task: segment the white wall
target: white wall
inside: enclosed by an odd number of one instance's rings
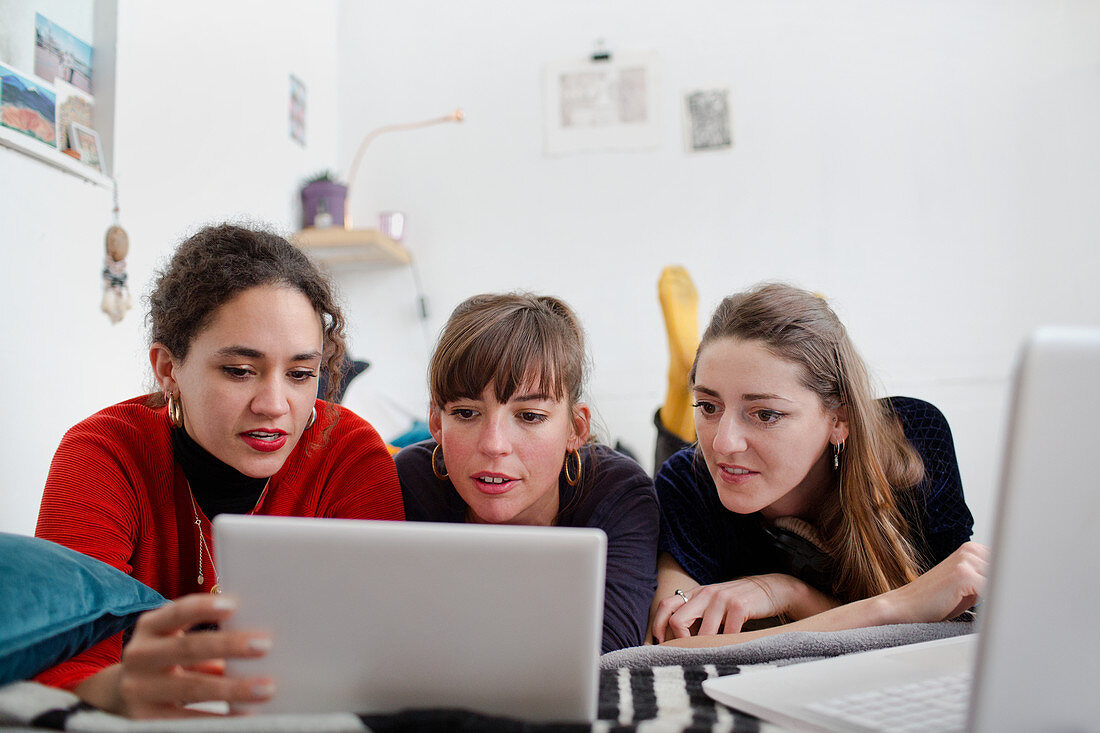
[[[120,386],[137,378],[139,365],[132,345],[138,333],[132,317],[113,330],[99,309],[104,234],[110,223],[111,193],[4,148],[0,150],[0,240],[4,252],[0,291],[0,348],[11,375],[0,383],[0,409],[7,420],[0,446],[0,531],[32,532],[48,464],[64,429],[86,415],[131,391]]]
[[[361,387],[422,412],[427,346],[455,303],[473,292],[523,288],[562,295],[578,309],[588,329],[594,366],[590,392],[610,439],[620,438],[647,462],[652,451],[651,416],[663,397],[667,351],[655,290],[659,269],[674,261],[688,266],[700,290],[702,319],[722,296],[761,279],[788,278],[829,294],[888,391],[924,397],[940,404],[955,428],[964,480],[983,535],[987,528],[1012,354],[1026,330],[1043,321],[1099,323],[1100,225],[1100,5],[1093,2],[792,2],[510,2],[498,0],[312,3],[204,0],[180,5],[119,0],[114,154],[135,295],[146,292],[154,268],[180,238],[204,222],[249,215],[292,230],[300,179],[324,167],[345,168],[363,134],[378,125],[435,116],[462,105],[468,122],[379,138],[367,153],[353,204],[359,224],[385,208],[403,210],[433,312],[426,325],[418,322],[409,269],[341,271],[337,276],[349,305],[354,353],[374,362]],[[141,304],[114,328],[98,310],[103,233],[110,222],[110,194],[0,149],[0,241],[3,245],[0,339],[12,375],[0,388],[9,427],[0,446],[0,531],[31,531],[49,459],[65,428],[98,408],[148,388]],[[662,145],[656,151],[545,158],[542,153],[541,73],[545,62],[586,55],[601,37],[611,51],[656,50],[661,58]],[[712,83],[732,88],[735,147],[727,152],[689,156],[682,153],[679,92]],[[308,148],[302,150],[286,136],[287,74],[294,72],[309,88]]]
[[[147,293],[153,273],[180,239],[204,223],[243,218],[268,222],[287,232],[297,228],[297,188],[307,175],[335,164],[336,2],[297,3],[290,0],[242,0],[226,3],[205,0],[175,5],[118,0],[114,170],[118,179],[122,222],[130,236],[129,274],[136,307],[115,327],[99,310],[104,233],[111,222],[111,194],[3,148],[0,152],[0,236],[5,255],[0,293],[0,339],[11,374],[0,386],[0,404],[9,421],[0,450],[0,531],[32,532],[50,458],[66,428],[98,409],[151,389],[142,296]],[[308,88],[307,147],[298,146],[288,135],[288,74],[301,78]]]
[[[561,295],[577,308],[588,329],[594,366],[589,393],[609,433],[651,461],[653,412],[663,398],[667,354],[655,283],[663,265],[686,265],[700,289],[702,321],[721,297],[762,279],[789,279],[829,295],[888,392],[927,398],[941,406],[954,427],[964,482],[978,521],[978,536],[986,540],[1013,354],[1025,333],[1038,322],[1100,322],[1095,280],[1100,273],[1100,45],[1100,5],[1093,2],[1015,2],[702,1],[694,3],[470,0],[462,3],[342,3],[340,25],[340,153],[348,160],[365,131],[382,124],[434,116],[461,104],[467,123],[379,138],[367,154],[353,206],[358,222],[388,208],[408,212],[408,237],[434,308],[427,330],[434,335],[455,303],[474,292],[524,288]],[[657,50],[661,59],[662,144],[658,150],[548,158],[542,154],[541,75],[545,62],[585,56],[600,37],[611,51]],[[406,273],[344,273],[360,354],[375,361],[374,387],[424,404],[423,361],[410,370],[408,360],[424,350]],[[732,88],[735,146],[728,152],[688,155],[681,151],[680,92],[708,84]]]

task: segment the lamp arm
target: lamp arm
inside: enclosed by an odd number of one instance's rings
[[[351,205],[350,207],[352,187],[364,153],[366,149],[375,138],[384,133],[411,130],[448,122],[460,122],[465,118],[462,109],[457,109],[449,115],[417,122],[386,125],[370,131],[361,142],[354,157],[349,171],[345,201],[344,225],[345,229],[352,229]]]

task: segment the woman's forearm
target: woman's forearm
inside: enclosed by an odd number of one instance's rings
[[[769,582],[778,584],[775,592],[777,596],[786,599],[786,616],[793,621],[797,621],[811,617],[841,606],[839,601],[798,579],[786,574],[773,574],[761,577]]]
[[[80,683],[73,689],[74,693],[84,701],[102,710],[119,715],[125,715],[126,711],[120,692],[119,682],[121,671],[121,664],[115,664],[101,670]]]
[[[904,622],[890,601],[886,596],[877,596],[833,608],[785,625],[745,632],[688,637],[666,641],[665,645],[689,648],[733,645],[760,638],[793,631],[834,631]]]
[[[989,547],[968,541],[943,561],[910,583],[877,596],[843,605],[783,626],[741,633],[682,638],[666,642],[675,646],[698,647],[729,645],[788,631],[832,631],[891,624],[941,621],[953,617],[977,601],[984,590],[989,561]]]

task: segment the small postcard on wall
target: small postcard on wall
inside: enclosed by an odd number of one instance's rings
[[[692,90],[684,94],[684,119],[685,147],[688,152],[698,152],[731,149],[733,142],[730,103],[730,90],[722,88]]]
[[[291,139],[304,147],[306,143],[306,107],[307,93],[305,83],[293,75],[289,75],[289,131]]]
[[[660,142],[660,129],[658,115],[658,58],[655,52],[640,53],[619,53],[600,60],[590,59],[547,63],[544,76],[544,108],[545,150],[547,155],[561,155],[573,153],[609,150],[637,150],[657,148]]]
[[[64,28],[38,13],[35,13],[35,64],[34,73],[43,79],[52,80],[58,78],[90,94],[92,93],[93,53],[92,46],[72,34]]]

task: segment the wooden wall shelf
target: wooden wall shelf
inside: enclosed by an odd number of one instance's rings
[[[294,235],[293,240],[296,245],[323,263],[330,265],[353,263],[366,263],[396,265],[403,265],[411,263],[411,255],[403,245],[375,229],[345,229],[341,227],[329,227],[327,228],[306,228]]]

